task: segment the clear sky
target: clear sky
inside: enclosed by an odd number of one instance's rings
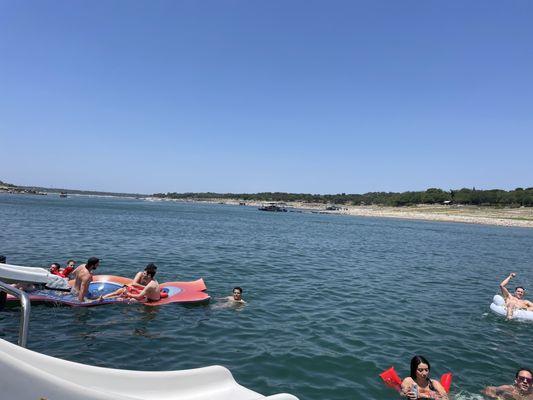
[[[533,186],[533,2],[477,0],[299,1],[284,0],[198,1],[92,1],[60,0],[18,1],[0,0],[0,180],[22,185],[146,193],[174,191],[348,193],[418,190],[437,187],[447,190],[465,187],[510,189]]]

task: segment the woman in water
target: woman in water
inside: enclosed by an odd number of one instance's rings
[[[438,381],[430,378],[430,364],[423,356],[416,356],[411,359],[410,372],[410,376],[404,379],[401,386],[401,394],[411,400],[420,399],[429,399],[448,400],[448,397],[444,388]]]

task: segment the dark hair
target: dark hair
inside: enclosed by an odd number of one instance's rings
[[[240,294],[241,294],[243,293],[243,289],[240,287],[235,287],[234,286],[233,291],[238,290],[239,290]]]
[[[515,289],[515,291],[519,289],[523,289],[525,291],[527,290],[525,288],[521,286],[517,286]]]
[[[87,262],[86,265],[86,267],[93,267],[97,265],[100,261],[98,258],[94,257],[90,257]]]
[[[533,372],[528,368],[522,367],[521,369],[520,367],[516,373],[515,378],[518,378],[520,372],[523,371],[527,371],[533,378]]]
[[[431,368],[430,364],[423,356],[417,355],[411,359],[410,368],[410,377],[414,380],[416,381],[416,375],[417,369],[419,364],[423,363],[427,365],[430,372]]]
[[[6,257],[2,255],[0,255],[0,263],[6,263],[7,261],[6,262]]]
[[[59,269],[61,268],[60,264],[58,263],[53,263],[52,262],[51,267],[55,266],[56,267]]]
[[[152,278],[154,277],[156,273],[157,267],[154,263],[149,263],[145,268],[145,270],[149,276],[150,275]]]
[[[72,262],[74,262],[75,264],[76,261],[72,259],[70,259],[67,261],[67,265]]]

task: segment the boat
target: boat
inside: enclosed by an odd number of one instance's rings
[[[278,212],[287,212],[287,209],[283,206],[277,203],[273,202],[272,202],[261,206],[257,209],[261,211]]]
[[[68,196],[67,192],[60,192],[59,197],[63,198],[67,198]]]
[[[264,396],[238,384],[229,370],[221,366],[212,366],[188,370],[170,371],[139,371],[105,368],[68,361],[35,352],[26,348],[31,305],[28,295],[24,292],[0,281],[0,293],[7,292],[20,299],[22,312],[18,346],[0,338],[0,386],[2,390],[2,398],[10,399],[97,400],[223,400],[298,400],[295,396],[283,393],[270,396]]]

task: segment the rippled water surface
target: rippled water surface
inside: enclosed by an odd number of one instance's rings
[[[240,384],[264,394],[289,392],[303,399],[391,399],[395,394],[378,382],[378,373],[392,365],[405,376],[411,356],[420,353],[430,359],[435,376],[451,370],[454,374],[454,391],[464,399],[478,393],[485,385],[510,383],[518,365],[533,365],[533,324],[505,321],[491,314],[488,307],[500,281],[511,271],[519,272],[515,282],[531,288],[533,281],[533,230],[527,229],[295,213],[266,213],[251,207],[175,203],[109,198],[0,195],[0,251],[12,264],[42,266],[58,260],[62,265],[70,257],[80,261],[96,255],[102,259],[99,273],[132,276],[148,262],[157,263],[159,282],[204,278],[212,298],[230,295],[232,286],[243,286],[247,306],[240,310],[220,308],[215,299],[209,305],[146,307],[135,305],[112,305],[85,309],[33,306],[28,348],[65,359],[114,368],[157,370],[184,369],[216,364],[227,366]],[[19,312],[11,309],[0,313],[0,337],[16,342]]]

